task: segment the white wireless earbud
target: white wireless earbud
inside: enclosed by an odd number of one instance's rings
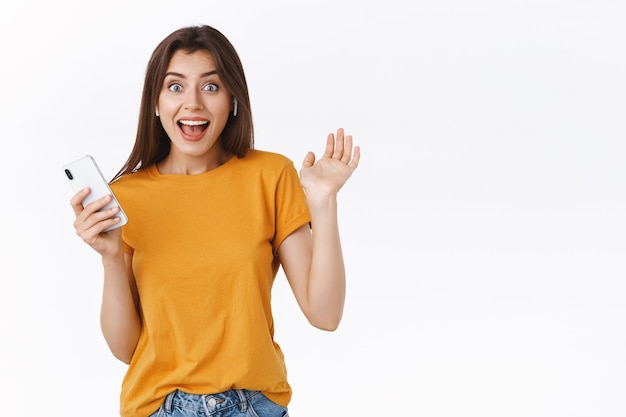
[[[155,106],[155,113],[156,117],[159,117],[159,114],[158,107]]]
[[[233,101],[233,105],[234,107],[233,112],[233,116],[237,116],[238,106],[238,102],[236,98],[234,98]]]

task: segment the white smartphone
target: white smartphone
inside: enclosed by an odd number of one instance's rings
[[[90,203],[104,196],[109,194],[113,197],[112,201],[102,208],[101,211],[118,206],[121,210],[116,214],[121,220],[103,231],[106,232],[122,226],[126,224],[128,220],[126,215],[99,168],[93,157],[89,155],[87,155],[80,159],[63,166],[64,172],[71,186],[75,193],[88,186],[91,191],[85,198],[82,203],[84,208]]]

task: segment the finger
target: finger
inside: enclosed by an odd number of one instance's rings
[[[91,202],[86,206],[85,207],[85,211],[87,215],[90,215],[101,210],[108,204],[112,201],[112,195],[108,194],[96,200]]]
[[[100,223],[104,222],[108,222],[115,217],[120,211],[120,207],[116,206],[111,208],[89,214],[86,208],[77,218],[74,223],[74,227],[79,235],[95,227],[99,228]],[[101,228],[103,229],[109,226],[109,224]],[[100,229],[97,233],[101,233]],[[117,219],[113,224],[117,222]]]
[[[83,226],[83,229],[77,229],[77,233],[86,243],[92,244],[99,236],[106,229],[114,225],[120,221],[120,217],[114,216],[94,223],[88,227]]]
[[[350,161],[352,157],[353,139],[351,135],[347,135],[345,139],[344,149],[343,154],[341,161],[345,163],[345,164],[349,164]]]
[[[81,190],[77,193],[70,199],[70,203],[76,216],[78,216],[83,210],[82,202],[85,198],[90,193],[90,189],[86,187]]]
[[[314,165],[315,161],[315,154],[312,152],[308,152],[303,161],[302,166],[304,168],[308,168]]]
[[[352,158],[350,162],[348,163],[348,167],[353,171],[357,168],[360,160],[360,148],[361,147],[358,146],[354,147]]]
[[[335,142],[334,134],[330,133],[327,138],[327,140],[325,150],[322,156],[322,158],[332,158],[334,150]]]
[[[88,216],[97,211],[102,209],[105,206],[112,201],[112,197],[110,194],[102,197],[94,201],[83,207],[84,199],[90,194],[90,189],[87,187],[77,193],[70,201],[73,209],[77,217],[78,215],[84,214]]]
[[[105,230],[110,227],[114,225],[120,221],[120,217],[115,217],[110,219],[103,221],[84,231],[80,232],[77,231],[77,233],[82,239],[86,243],[93,247],[102,237],[102,233],[108,234]],[[117,233],[122,232],[118,230]]]
[[[345,142],[344,134],[344,130],[340,127],[337,132],[337,138],[334,145],[334,149],[333,158],[337,159],[341,159],[343,157],[344,153],[344,140]]]
[[[100,222],[96,225],[94,227],[94,232],[97,232],[98,234],[105,233],[104,230],[118,223],[121,219],[120,217],[116,216]]]
[[[117,206],[104,210],[98,211],[93,214],[89,217],[90,222],[93,222],[93,225],[112,219],[120,212],[120,208]]]

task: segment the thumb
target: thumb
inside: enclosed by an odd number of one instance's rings
[[[303,161],[302,167],[304,168],[308,168],[314,165],[315,161],[315,155],[313,152],[309,151],[305,157]]]

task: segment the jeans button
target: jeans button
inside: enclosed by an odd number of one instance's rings
[[[216,406],[217,402],[215,398],[210,398],[208,401],[208,406],[212,408]]]

